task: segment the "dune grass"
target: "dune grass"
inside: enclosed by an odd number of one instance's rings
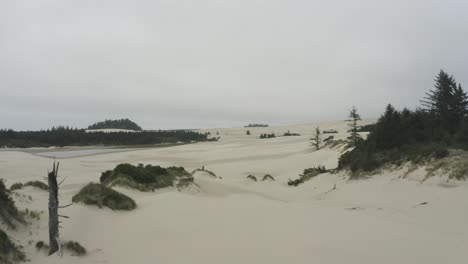
[[[96,183],[90,183],[82,188],[79,193],[73,196],[72,201],[75,203],[83,203],[89,205],[95,205],[100,208],[107,207],[113,210],[132,210],[136,208],[136,202],[131,198],[102,184]]]

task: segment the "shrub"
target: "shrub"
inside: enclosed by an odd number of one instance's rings
[[[88,205],[96,205],[100,208],[104,206],[108,207],[113,210],[132,210],[136,208],[136,204],[134,200],[127,196],[121,193],[111,189],[102,184],[94,183],[90,183],[82,188],[79,193],[73,196],[72,201],[75,203],[82,202]]]
[[[338,133],[338,131],[333,129],[329,129],[331,130],[323,130],[322,133],[325,134],[333,134]]]
[[[274,177],[269,174],[266,174],[266,176],[265,174],[262,180],[262,181],[269,180],[275,181]]]

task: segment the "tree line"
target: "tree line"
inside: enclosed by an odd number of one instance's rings
[[[110,133],[98,132],[87,133],[86,130],[66,127],[55,127],[49,130],[33,131],[0,130],[0,147],[15,147],[19,148],[36,147],[65,146],[78,146],[101,145],[142,145],[168,143],[187,143],[197,141],[207,141],[209,135],[187,130],[171,130],[149,131],[143,131],[134,133],[122,132],[114,132]]]

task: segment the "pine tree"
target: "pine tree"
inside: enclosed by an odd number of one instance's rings
[[[449,131],[450,133],[454,133],[460,126],[463,118],[466,114],[467,100],[467,96],[459,84],[458,86],[453,76],[451,76],[441,70],[435,80],[434,89],[426,93],[426,97],[421,101],[426,110],[435,116],[435,121],[440,125],[440,129]]]
[[[320,127],[319,129],[318,125],[315,130],[312,139],[311,137],[311,142],[312,146],[313,146],[318,150],[320,149],[321,137]]]
[[[348,131],[351,135],[347,138],[349,143],[348,146],[351,147],[356,147],[362,139],[362,138],[358,132],[359,131],[359,127],[357,123],[361,118],[355,106],[353,106],[353,107],[350,111],[349,118],[350,118],[348,126],[351,128]]]

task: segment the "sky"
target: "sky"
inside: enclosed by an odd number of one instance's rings
[[[229,0],[154,0],[150,1],[90,0],[1,0],[0,5],[0,127],[25,130],[43,129],[59,125],[83,127],[100,120],[128,117],[147,129],[234,127],[250,123],[291,124],[346,119],[350,108],[355,105],[363,118],[377,118],[389,102],[398,108],[415,108],[426,92],[432,88],[435,75],[442,69],[455,76],[459,83],[468,85],[468,1],[396,0],[327,0]]]

